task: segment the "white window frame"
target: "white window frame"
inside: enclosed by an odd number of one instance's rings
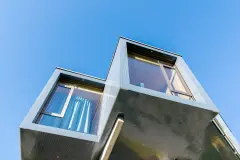
[[[81,90],[94,93],[102,95],[103,93],[99,91],[95,91],[84,87],[82,87],[75,85],[62,83],[58,83],[55,87],[53,91],[51,93],[50,97],[48,97],[47,101],[45,102],[47,102],[52,98],[52,94],[57,90],[55,89],[59,86],[67,88],[71,89],[70,90],[67,97],[61,112],[60,114],[52,112],[48,112],[44,111],[46,108],[47,103],[44,104],[43,108],[42,108],[40,113],[38,115],[38,119],[37,117],[36,123],[39,123],[41,116],[42,115],[49,115],[55,117],[63,118],[68,107],[70,100],[75,89]],[[100,97],[99,102],[101,99]],[[96,104],[99,105],[99,104],[100,103]]]
[[[157,60],[153,61],[155,59],[151,60],[147,60],[149,59],[153,59],[148,57],[144,58],[145,57],[138,54],[132,53],[134,54],[128,54],[128,57],[133,58],[137,60],[152,64],[159,66],[161,71],[162,71],[164,78],[166,82],[171,93],[171,95],[176,96],[178,96],[173,94],[177,93],[175,94],[180,94],[184,96],[188,96],[189,98],[189,100],[195,100],[191,92],[183,78],[176,66],[171,66],[161,61]],[[176,73],[179,77],[181,82],[183,85],[186,92],[184,92],[173,89],[171,82],[169,79],[165,70],[164,67],[172,69],[174,69]]]

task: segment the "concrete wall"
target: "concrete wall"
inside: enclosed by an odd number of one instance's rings
[[[178,56],[177,59],[176,63],[176,67],[177,67],[187,85],[188,86],[196,101],[196,102],[201,103],[199,104],[207,109],[212,110],[218,112],[218,110],[216,106],[215,106],[213,102],[205,91],[204,89],[194,75],[182,57]]]
[[[122,78],[121,71],[123,67],[123,60],[124,56],[122,53],[126,52],[126,44],[125,42],[124,44],[122,39],[120,39],[117,46],[108,74],[106,79],[105,86],[102,99],[100,118],[99,124],[98,135],[100,136],[102,135],[104,130],[110,114],[119,92]]]

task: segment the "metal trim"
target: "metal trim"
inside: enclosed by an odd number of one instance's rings
[[[44,114],[56,117],[58,117],[62,118],[62,115],[60,114],[55,113],[51,112],[53,113],[49,112],[42,112],[39,114]]]
[[[58,83],[54,88],[54,90],[49,94],[53,94],[56,90],[56,89],[58,86],[63,87],[70,89],[69,93],[68,94],[67,98],[65,102],[61,112],[60,114],[52,112],[48,112],[44,111],[46,108],[46,104],[44,104],[44,106],[41,110],[39,114],[40,117],[40,114],[44,114],[56,117],[64,118],[63,117],[66,110],[66,108],[69,102],[69,100],[67,104],[66,105],[66,103],[69,98],[70,101],[69,97],[72,93],[71,94],[72,88],[72,87],[68,85],[62,83]],[[51,96],[47,98],[47,101],[50,101],[48,100],[52,98]],[[38,119],[37,122],[39,121]]]
[[[57,67],[55,68],[60,70],[69,72],[80,75],[92,78],[103,81],[104,83],[105,81],[105,79],[100,78],[92,76],[85,74],[74,71],[68,69],[60,68],[62,67]]]
[[[78,87],[74,87],[74,88],[78,88],[77,89],[89,92],[102,95],[104,93],[99,91],[94,91],[90,89],[85,88],[77,86]]]
[[[171,92],[173,91],[173,89],[168,78],[167,74],[164,69],[163,64],[159,63],[160,68],[161,72],[162,70],[163,76],[167,84],[170,91]],[[173,93],[171,93],[171,94],[172,94]]]
[[[192,97],[192,95],[188,93],[183,92],[175,90],[172,90],[173,93],[181,94],[187,96]]]
[[[218,129],[220,133],[221,133],[225,140],[231,148],[236,156],[240,159],[239,154],[239,153],[236,147],[232,142],[231,138],[226,134],[223,128],[216,118],[212,121],[214,123],[212,124],[216,124],[215,125]],[[226,127],[230,130],[227,126]],[[223,120],[222,117],[221,119]],[[224,120],[223,122],[225,123]]]
[[[159,65],[159,63],[149,60],[143,58],[139,56],[128,56],[133,58],[134,58],[134,59],[142,61],[148,63],[155,65]]]
[[[71,98],[74,90],[74,87],[71,87],[71,89],[65,102],[61,113],[61,116],[64,117],[66,111]]]
[[[183,86],[186,91],[186,92],[181,91],[174,89],[172,89],[172,93],[173,92],[181,94],[193,97],[193,95],[189,93],[192,93],[190,92],[189,91],[188,87],[185,81],[182,76],[181,76],[179,71],[178,71],[176,66],[171,67],[166,65],[163,65],[163,67],[173,69],[175,71],[174,75],[170,80],[168,79],[170,83],[171,87],[172,86],[171,81],[172,83],[173,78],[175,75],[179,76],[179,78]],[[165,72],[165,69],[164,70]]]
[[[136,43],[139,45],[137,46],[143,47],[143,45],[146,49],[146,47],[154,49],[160,52],[165,53],[171,54],[175,56],[179,56],[182,57],[180,54],[172,52],[158,48],[147,44],[144,44],[144,43],[133,40],[130,39],[122,36],[120,36],[120,39],[124,39],[125,40],[129,43],[134,42],[132,43]]]
[[[102,96],[103,92],[91,89],[90,89],[87,87],[80,87],[79,85],[75,85],[66,83],[59,83],[59,85],[64,87],[72,89],[71,88],[73,87],[77,89],[89,92],[99,94],[101,94]]]
[[[104,147],[103,151],[99,159],[100,160],[108,160],[113,148],[116,141],[119,135],[124,122],[125,121],[120,118],[118,118],[115,123],[112,131],[111,132],[109,137],[107,141],[105,146]]]
[[[174,66],[174,68],[178,75],[185,88],[186,89],[188,94],[191,95],[192,99],[196,101],[196,100],[193,95],[187,84],[182,75],[176,66]]]

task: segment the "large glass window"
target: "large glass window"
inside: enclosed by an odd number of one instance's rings
[[[45,112],[52,113],[54,113],[61,114],[64,104],[70,91],[70,88],[69,88],[62,86],[57,86],[57,87],[53,93],[51,97],[46,105]]]
[[[146,88],[162,92],[167,93],[169,90],[167,83],[167,82],[164,78],[163,73],[160,69],[159,65],[157,65],[153,62],[149,61],[144,61],[129,57],[128,62],[129,60],[129,66],[130,82],[131,84]]]
[[[187,99],[191,99],[193,98],[191,94],[183,80],[177,70],[173,67],[160,62],[159,61],[148,58],[134,55],[129,55],[128,59],[130,84],[145,88],[151,89],[157,91],[166,93],[172,95]]]
[[[92,134],[96,134],[98,122],[98,117],[95,116],[98,114],[100,100],[101,96],[100,92],[80,87],[69,86],[61,85],[57,85],[56,89],[55,89],[50,97],[47,102],[38,118],[37,123],[44,125],[51,126],[84,133]]]
[[[164,67],[165,70],[167,74],[168,78],[168,79],[170,82],[171,86],[173,89],[174,90],[182,92],[186,92],[185,93],[187,92],[180,78],[175,69],[167,67]]]

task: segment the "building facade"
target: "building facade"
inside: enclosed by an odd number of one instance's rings
[[[180,55],[166,51],[121,37],[116,48],[107,77],[105,80],[60,68],[56,69],[20,126],[21,150],[21,160],[108,160],[106,159],[117,160],[127,159],[136,160],[240,160],[240,149],[236,140],[227,126],[222,119],[217,108],[204,90]]]

